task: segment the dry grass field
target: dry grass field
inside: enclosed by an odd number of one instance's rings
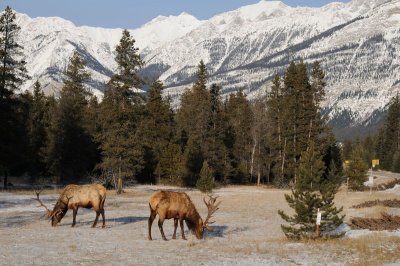
[[[347,236],[337,240],[302,242],[293,242],[286,240],[280,228],[282,220],[276,212],[280,209],[290,212],[283,195],[290,192],[264,187],[242,186],[226,187],[214,190],[223,202],[215,216],[214,232],[206,235],[205,239],[199,241],[187,231],[188,241],[180,239],[179,229],[176,240],[163,241],[155,221],[152,229],[153,241],[147,240],[147,221],[149,214],[148,199],[152,192],[163,189],[170,190],[183,190],[178,188],[155,186],[138,186],[126,189],[124,194],[118,196],[112,191],[108,192],[105,208],[106,228],[90,228],[96,214],[91,210],[79,209],[76,228],[71,228],[72,212],[68,212],[58,227],[51,228],[49,220],[39,218],[44,214],[44,208],[37,208],[33,191],[19,191],[11,193],[0,192],[0,265],[151,265],[155,264],[168,265],[359,265],[380,265],[400,263],[400,232],[379,232],[349,231]],[[344,189],[337,194],[337,206],[343,206],[347,221],[352,217],[367,217],[378,216],[381,212],[398,213],[398,209],[379,207],[352,209],[351,206],[370,200],[399,198],[399,192],[348,192]],[[206,207],[202,201],[202,194],[195,190],[187,190],[202,216],[206,216]],[[50,206],[57,200],[57,190],[42,191],[42,201]],[[163,224],[167,238],[171,239],[173,231],[173,220],[168,220]]]

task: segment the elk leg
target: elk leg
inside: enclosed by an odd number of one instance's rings
[[[96,227],[96,223],[97,224],[100,213],[100,211],[96,211],[96,217],[92,226],[92,228]]]
[[[172,239],[176,239],[176,233],[178,225],[178,219],[176,218],[174,218],[174,231]]]
[[[148,236],[149,240],[152,240],[151,234],[151,230],[152,224],[156,216],[156,212],[152,210],[151,211],[150,216],[148,220]]]
[[[162,218],[160,218],[158,222],[158,224],[163,240],[167,241],[167,240],[164,233],[163,229],[163,225],[164,219]]]
[[[72,227],[74,227],[76,223],[76,217],[78,209],[79,208],[73,208],[73,220]]]
[[[184,226],[183,219],[179,219],[181,231],[183,241],[184,240],[186,240],[186,238],[184,234]]]
[[[103,208],[101,211],[101,212],[103,223],[102,228],[105,228],[105,213]]]

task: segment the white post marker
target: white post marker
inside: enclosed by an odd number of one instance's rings
[[[320,237],[319,236],[319,226],[321,222],[321,213],[319,209],[319,207],[317,211],[316,227],[316,238]]]
[[[316,225],[320,225],[321,221],[321,213],[319,209],[319,207],[317,213]]]
[[[372,193],[372,189],[374,181],[373,174],[372,175],[372,170],[371,168],[371,173],[370,174],[368,184],[369,182],[370,190],[370,196]]]

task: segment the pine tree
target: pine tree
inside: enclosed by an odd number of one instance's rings
[[[349,140],[345,140],[343,143],[342,153],[344,161],[345,160],[350,160],[352,149],[353,151],[353,142]]]
[[[200,172],[200,176],[198,180],[197,181],[196,186],[201,192],[206,193],[211,193],[214,188],[215,188],[215,184],[212,170],[211,169],[209,166],[207,161],[204,161]]]
[[[368,180],[368,176],[367,174],[368,170],[368,166],[363,160],[361,155],[361,151],[358,149],[354,149],[351,156],[349,164],[345,170],[345,174],[349,180],[349,189],[355,190],[359,190],[363,187],[363,183],[367,181]]]
[[[322,220],[320,228],[320,234],[324,237],[329,237],[330,232],[342,223],[344,216],[338,216],[342,209],[337,209],[333,202],[337,189],[337,185],[327,182],[321,182],[321,178],[324,172],[325,168],[321,155],[316,151],[313,143],[311,143],[308,151],[302,153],[299,168],[299,177],[294,189],[292,191],[292,195],[285,195],[286,200],[295,213],[292,217],[280,210],[278,213],[290,225],[280,225],[287,238],[296,240],[305,239],[312,239],[316,237],[315,233],[315,225],[318,208],[322,213]]]
[[[10,98],[15,91],[19,90],[19,86],[28,78],[27,71],[25,67],[26,63],[24,60],[21,60],[23,47],[19,45],[16,41],[17,36],[21,28],[16,23],[16,14],[8,5],[0,17],[0,88],[0,99],[4,100],[5,99]]]
[[[159,169],[157,170],[160,175],[164,170],[159,168],[163,166],[163,164],[157,165],[164,150],[166,150],[168,145],[172,140],[173,134],[173,114],[168,99],[163,99],[162,95],[163,85],[160,81],[156,81],[151,85],[144,111],[144,118],[140,127],[140,133],[145,152],[145,165],[141,174],[143,181],[151,182],[155,182],[154,175],[155,170],[158,165]]]
[[[83,119],[87,122],[85,122],[85,128],[92,138],[95,139],[98,134],[99,134],[101,130],[100,119],[99,120],[101,110],[100,105],[98,99],[95,95],[92,95],[88,101],[88,104],[86,110],[84,114],[85,118]]]
[[[330,130],[326,130],[327,134],[326,135],[324,144],[319,144],[322,152],[323,152],[323,161],[326,168],[323,178],[323,180],[336,185],[339,186],[345,181],[343,177],[343,168],[342,151],[337,142],[332,131]]]
[[[319,189],[319,185],[325,170],[325,166],[323,160],[322,162],[322,157],[318,151],[316,151],[313,145],[307,152],[303,152],[301,162],[298,169],[299,176],[298,183],[296,186],[299,190],[304,191],[314,191]]]
[[[325,96],[325,86],[326,88],[325,74],[321,67],[320,63],[319,61],[315,61],[312,66],[311,83],[312,95],[313,95],[312,99],[316,107],[319,107],[322,101],[324,100]]]
[[[235,182],[250,182],[250,171],[252,148],[252,143],[251,130],[254,118],[250,104],[243,92],[240,91],[235,94],[231,94],[226,105],[226,110],[229,126],[228,130],[231,138],[228,146],[231,150],[231,155],[233,159],[233,163],[234,167],[237,171],[236,175],[233,177]]]
[[[143,169],[144,161],[144,149],[140,140],[138,128],[141,121],[142,109],[143,111],[142,99],[139,94],[135,91],[141,84],[141,80],[137,72],[142,67],[143,63],[138,52],[138,48],[134,47],[135,41],[130,35],[128,31],[124,30],[118,46],[116,48],[116,61],[118,65],[117,73],[113,75],[107,85],[103,100],[100,107],[101,110],[99,118],[101,126],[101,130],[96,139],[100,144],[102,156],[102,162],[97,166],[105,171],[112,173],[114,180],[117,180],[117,193],[122,193],[123,181],[129,178],[134,178]]]
[[[197,78],[193,85],[193,87],[185,92],[181,98],[181,106],[176,115],[177,131],[177,136],[184,152],[184,159],[187,168],[185,182],[188,185],[194,186],[201,168],[204,159],[210,154],[212,139],[211,132],[213,115],[212,114],[212,102],[210,93],[207,89],[206,85],[207,79],[207,70],[202,60],[198,66]]]
[[[297,183],[299,162],[302,153],[308,149],[311,142],[316,143],[324,152],[328,150],[331,144],[330,133],[325,121],[322,117],[320,111],[320,104],[324,97],[324,89],[326,85],[324,78],[324,74],[318,62],[314,62],[311,78],[308,77],[307,66],[303,61],[296,63],[292,62],[288,67],[282,79],[278,76],[274,78],[272,87],[268,97],[267,106],[271,124],[269,136],[271,149],[271,164],[274,177],[274,183],[279,186],[286,186],[290,183]]]
[[[32,177],[37,177],[46,173],[46,165],[44,156],[44,152],[48,139],[47,132],[49,127],[50,119],[50,102],[48,98],[44,94],[41,88],[40,82],[37,80],[34,85],[32,100],[27,123],[28,136],[29,140],[30,154],[30,164],[29,171]]]
[[[211,117],[209,133],[210,137],[205,154],[206,159],[209,163],[209,165],[213,172],[216,180],[218,180],[222,182],[225,181],[225,174],[228,168],[230,168],[232,163],[228,156],[229,152],[226,146],[225,142],[227,138],[226,134],[228,127],[227,117],[224,108],[221,98],[220,94],[221,86],[212,83],[210,90],[211,102]]]
[[[283,91],[281,81],[281,77],[278,75],[276,75],[273,80],[271,90],[267,96],[267,114],[270,120],[270,124],[268,128],[268,132],[269,144],[271,150],[270,155],[271,165],[272,171],[274,175],[274,183],[277,187],[281,187],[285,186],[288,182],[285,177],[286,161],[287,141],[287,137],[288,136],[284,135],[285,130],[286,108],[283,107]]]
[[[400,97],[398,94],[390,101],[387,113],[387,115],[383,131],[380,137],[381,139],[378,156],[381,162],[381,168],[390,171],[393,164],[393,155],[397,152],[395,151],[400,151]]]
[[[122,34],[119,44],[116,48],[116,60],[118,67],[117,73],[113,75],[109,83],[116,87],[119,87],[125,91],[122,91],[130,96],[138,96],[134,89],[139,88],[142,82],[140,76],[138,75],[138,71],[144,64],[138,52],[139,50],[135,45],[135,40],[131,36],[129,32],[125,29]]]
[[[15,169],[15,163],[21,161],[21,155],[25,154],[18,148],[21,144],[21,137],[23,133],[21,130],[21,122],[22,122],[18,108],[20,107],[16,95],[14,94],[28,77],[27,72],[25,67],[26,63],[21,58],[23,57],[22,48],[16,41],[20,28],[16,23],[16,15],[8,5],[0,17],[0,151],[0,170],[4,175],[4,188],[7,189],[8,180],[8,176],[13,167]]]
[[[204,143],[208,142],[211,119],[211,99],[210,92],[206,89],[207,75],[207,71],[203,61],[198,64],[197,78],[192,88],[184,93],[181,98],[181,106],[177,113],[177,121],[178,137],[182,138],[186,136],[190,136],[199,142]]]
[[[252,105],[252,111],[254,119],[252,125],[251,129],[252,143],[251,153],[250,170],[250,175],[252,180],[256,175],[256,181],[257,185],[260,185],[262,177],[266,171],[265,166],[270,164],[268,155],[269,149],[267,142],[267,130],[269,122],[268,120],[266,104],[266,97],[260,97],[256,99]]]
[[[163,148],[158,155],[158,161],[154,173],[157,177],[158,181],[162,180],[166,180],[168,183],[176,185],[183,185],[185,180],[181,179],[182,177],[181,172],[179,168],[183,166],[182,162],[183,158],[179,145],[172,142],[168,142]]]
[[[393,156],[393,160],[391,168],[391,171],[396,173],[400,173],[400,151],[396,151],[394,155]]]
[[[201,170],[204,159],[205,160],[201,145],[195,137],[190,136],[187,144],[183,153],[182,162],[182,166],[185,166],[185,170],[180,172],[187,174],[183,178],[183,182],[185,186],[195,186]]]
[[[50,128],[49,142],[46,151],[46,160],[51,173],[59,177],[64,180],[78,180],[92,170],[94,166],[96,157],[96,147],[90,135],[85,128],[85,114],[88,104],[88,99],[90,92],[84,87],[84,83],[89,80],[90,75],[85,68],[85,62],[76,50],[71,57],[65,76],[66,76],[60,95],[58,103],[54,111]]]

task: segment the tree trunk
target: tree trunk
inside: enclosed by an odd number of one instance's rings
[[[281,181],[285,180],[284,179],[284,169],[285,165],[286,151],[286,145],[287,141],[285,137],[284,142],[283,151],[282,155],[281,170]]]
[[[123,184],[122,179],[121,177],[118,177],[117,192],[117,194],[121,194],[122,192],[122,182]]]
[[[312,131],[313,123],[313,118],[312,120],[311,118],[310,123],[308,138],[307,147],[307,151],[309,150],[309,146],[310,144]]]
[[[122,180],[121,171],[121,167],[119,167],[118,172],[119,170],[118,175],[118,179],[117,190],[117,194],[121,194],[122,192]],[[119,159],[121,162],[121,157]]]
[[[297,129],[295,124],[293,128],[294,129],[293,142],[293,150],[294,156],[293,160],[294,164],[294,184],[296,184],[297,178],[297,170],[296,172],[297,164],[297,158],[296,160],[297,153],[296,144],[297,146],[296,142],[297,138]]]
[[[8,173],[6,170],[4,173],[4,189],[7,190],[8,188]]]
[[[254,144],[252,149],[251,158],[250,171],[250,175],[251,181],[253,180],[254,164],[255,153],[256,149],[257,143],[256,137],[254,137],[253,142],[254,140]]]
[[[261,177],[261,164],[260,166],[261,162],[261,146],[259,141],[258,146],[258,152],[257,169],[257,183],[258,187],[260,185]]]

